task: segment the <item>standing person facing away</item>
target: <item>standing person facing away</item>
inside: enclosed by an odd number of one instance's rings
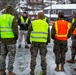
[[[29,47],[26,41],[26,38],[27,34],[26,36],[28,29],[28,27],[31,23],[30,19],[28,17],[27,13],[25,12],[24,11],[22,17],[21,15],[18,21],[18,25],[20,26],[20,31],[18,43],[19,43],[18,48],[21,48],[21,45],[23,38],[24,35],[25,44],[25,48],[29,48]]]
[[[72,25],[76,20],[76,11],[73,16],[74,16],[72,19]]]
[[[12,6],[7,6],[6,10],[5,8],[5,13],[0,16],[0,24],[1,38],[1,47],[0,60],[0,75],[6,75],[6,71],[5,73],[6,67],[6,63],[5,65],[6,59],[7,54],[8,56],[8,70],[7,68],[8,72],[8,75],[15,75],[15,73],[13,73],[13,65],[15,60],[16,48],[16,42],[18,38],[18,28],[14,14],[14,10]]]
[[[72,42],[72,56],[75,62],[76,50],[76,21],[75,21],[72,26],[72,34],[74,35],[73,39],[74,38]],[[73,67],[74,71],[76,71],[76,65],[74,69]]]
[[[72,42],[72,46],[71,50],[72,54],[71,55],[71,59],[67,60],[68,63],[75,63],[75,59],[76,51],[76,21],[73,23],[72,24],[71,30],[73,38]]]
[[[37,20],[33,20],[31,26],[30,24],[29,29],[27,35],[27,39],[26,39],[29,44],[31,41],[30,53],[31,51],[31,59],[30,68],[31,70],[30,75],[34,75],[34,71],[36,63],[36,59],[38,51],[39,50],[41,57],[41,63],[42,71],[42,75],[46,75],[46,68],[47,70],[46,65],[47,67],[46,60],[47,48],[47,44],[50,43],[50,31],[48,23],[45,21],[43,21],[44,15],[44,13],[43,12],[39,12],[38,15],[38,19]]]
[[[60,18],[54,22],[54,25],[52,25],[51,34],[51,36],[54,41],[54,45],[53,50],[55,54],[55,60],[56,66],[55,70],[58,71],[59,71],[59,67],[61,64],[61,71],[64,71],[65,57],[66,55],[65,54],[67,51],[67,40],[70,36],[71,35],[70,24],[68,21],[64,20],[64,13],[63,12],[59,12],[58,17]]]
[[[73,15],[72,22],[71,21],[72,25],[73,25],[73,24],[76,20],[76,11]],[[71,37],[72,42],[74,38],[72,34]]]

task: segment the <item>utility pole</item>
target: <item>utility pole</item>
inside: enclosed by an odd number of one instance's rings
[[[42,9],[44,12],[44,0],[42,0]]]
[[[7,0],[6,7],[8,4],[8,0]]]
[[[52,0],[51,0],[50,5],[50,16],[49,21],[51,21],[51,17],[52,11]]]
[[[20,0],[19,1],[19,15],[20,13]]]

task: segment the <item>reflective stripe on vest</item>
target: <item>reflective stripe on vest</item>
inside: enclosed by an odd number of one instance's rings
[[[76,28],[75,28],[72,34],[75,35],[76,35]]]
[[[59,31],[58,22],[56,20],[55,24],[55,28],[56,32],[55,36],[58,37],[62,38],[60,37],[64,38],[62,37],[66,38],[61,40],[66,40],[68,33],[69,28],[70,30],[70,23],[69,22],[66,24],[69,24],[65,26],[67,26],[67,30],[63,29],[65,30],[60,29],[63,31]],[[63,28],[63,24],[62,27],[60,28]]]
[[[32,21],[32,25],[33,31],[31,33],[30,37],[30,41],[37,42],[47,42],[48,30],[48,25],[45,21],[38,19],[40,20],[36,20]]]
[[[28,20],[30,19],[26,18],[26,20],[25,22],[23,17],[24,16],[19,17],[21,18],[21,23],[25,23],[24,22],[28,23]]]
[[[14,18],[15,17],[9,14],[4,14],[2,15],[1,15],[0,19],[0,23],[1,27],[0,25],[1,31],[1,38],[14,38],[15,37],[13,32],[12,29],[12,22]]]

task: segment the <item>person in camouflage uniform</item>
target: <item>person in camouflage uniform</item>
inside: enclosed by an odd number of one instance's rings
[[[6,59],[7,54],[8,56],[8,75],[15,75],[15,73],[13,73],[13,65],[15,60],[16,48],[16,42],[18,38],[18,28],[16,20],[14,16],[14,10],[12,6],[7,6],[5,10],[4,15],[3,13],[0,17],[0,25],[1,31],[0,29],[1,33],[1,35],[0,39],[1,37],[0,42],[1,40],[0,45],[1,46],[0,49],[1,47],[0,52],[0,75],[6,75],[6,71],[5,73],[6,67],[5,61]],[[10,36],[9,34],[10,32]]]
[[[73,15],[72,22],[71,20],[72,26],[73,24],[76,20],[76,11]],[[73,38],[74,40],[72,33],[71,35],[71,39],[73,42]]]
[[[72,47],[71,47],[71,52],[73,53],[71,54],[71,59],[70,60],[67,60],[68,63],[75,63],[75,55],[76,55],[76,21],[74,23],[73,22],[71,27],[71,31],[73,36],[73,39],[72,39]],[[75,32],[74,34],[73,32]],[[75,30],[75,31],[74,30]]]
[[[53,23],[54,25],[52,25],[52,29],[51,29],[51,37],[54,40],[54,47],[53,47],[53,51],[55,53],[55,63],[56,63],[56,68],[55,68],[56,71],[60,71],[61,70],[61,71],[64,71],[64,64],[65,64],[65,54],[67,52],[68,49],[67,49],[67,40],[70,36],[71,35],[71,30],[67,27],[67,24],[69,24],[68,26],[70,26],[70,23],[64,20],[64,13],[63,12],[59,12],[58,16],[59,18]],[[64,35],[63,35],[64,33],[63,32],[65,32],[67,29],[69,29],[68,32],[67,36],[63,38]],[[59,70],[59,66],[61,64],[61,69]],[[59,27],[60,29],[63,29],[59,31]],[[62,33],[62,37],[58,37],[61,36]],[[57,27],[58,29],[56,29]],[[65,25],[63,26],[63,25]],[[64,30],[66,30],[64,31]],[[67,37],[67,39],[66,38]],[[61,26],[62,25],[62,26]],[[59,26],[60,26],[60,27]],[[65,27],[64,26],[65,26]],[[64,28],[63,27],[64,27]],[[66,27],[66,28],[65,27]],[[64,29],[65,28],[65,29]],[[67,29],[66,28],[67,28]],[[58,30],[58,31],[57,31]],[[61,32],[62,31],[62,32]],[[66,33],[65,33],[66,34]],[[62,40],[63,39],[63,40]]]
[[[38,19],[37,20],[33,20],[31,25],[29,27],[27,35],[27,43],[30,44],[30,40],[32,42],[31,45],[30,49],[31,57],[30,70],[31,68],[30,74],[33,75],[34,75],[34,71],[36,63],[36,59],[38,51],[39,50],[41,57],[41,63],[42,71],[42,75],[46,75],[46,68],[47,70],[46,65],[47,67],[46,61],[47,47],[47,45],[50,41],[50,31],[48,23],[45,21],[43,21],[44,15],[44,13],[43,12],[39,12],[38,15]],[[46,35],[44,36],[42,36],[42,35]],[[40,37],[39,35],[40,35],[41,35]],[[45,41],[44,39],[45,37]],[[47,33],[49,34],[46,34]]]

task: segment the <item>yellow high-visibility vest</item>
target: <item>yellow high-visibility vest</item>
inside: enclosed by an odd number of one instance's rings
[[[28,19],[29,21],[28,17],[25,22],[23,17],[24,16],[19,17],[21,18],[21,23],[25,23],[24,22],[28,23]]]
[[[33,31],[31,33],[30,37],[30,41],[37,42],[47,42],[48,31],[48,27],[49,27],[47,23],[44,21],[40,19],[32,21],[32,25]]]
[[[13,15],[7,14],[3,14],[2,16],[1,14],[0,21],[0,28],[1,34],[1,38],[14,38],[15,37],[13,32],[12,29],[12,24],[14,17]]]
[[[47,20],[46,16],[43,20],[46,21]]]

